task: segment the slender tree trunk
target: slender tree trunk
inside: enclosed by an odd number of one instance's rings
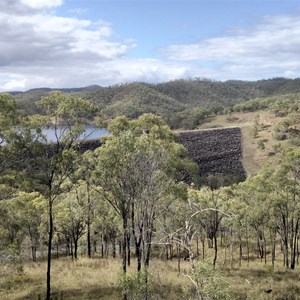
[[[116,256],[116,240],[115,235],[112,239],[112,257],[115,258]]]
[[[50,198],[48,202],[48,206],[49,212],[48,210],[49,224],[48,243],[47,265],[47,274],[46,283],[47,287],[46,294],[46,300],[50,300],[51,290],[51,251],[52,247],[53,231],[53,202],[51,198]]]
[[[123,273],[126,274],[127,268],[127,217],[123,217],[123,238],[122,255],[122,265]]]
[[[91,207],[90,190],[90,185],[88,181],[87,183],[87,195],[88,205],[87,228],[87,247],[88,257],[91,258],[91,227]]]
[[[74,259],[77,260],[78,245],[78,240],[76,237],[74,240]]]
[[[32,261],[35,262],[36,262],[36,246],[32,246],[31,248],[32,256]]]
[[[146,251],[145,255],[146,257],[145,261],[145,265],[148,269],[150,262],[151,253],[152,245],[152,237],[153,233],[152,228],[153,230],[153,225],[150,226],[152,227],[148,230],[151,232],[148,232],[148,238],[146,242]]]
[[[101,232],[101,258],[104,258],[104,244],[103,235]]]
[[[232,227],[230,230],[230,266],[232,270],[233,268],[233,241],[234,243],[233,239],[233,236]]]
[[[299,233],[297,236],[297,265],[299,265]]]
[[[170,250],[170,260],[171,258],[171,261],[174,256],[174,242],[173,235],[171,239]]]
[[[263,233],[263,237],[264,251],[264,263],[267,264],[267,245],[264,230]]]
[[[201,240],[202,244],[202,259],[205,260],[205,240],[204,236]]]
[[[71,238],[70,240],[70,244],[71,248],[70,246],[71,250],[71,257],[73,261],[74,259],[74,255],[73,242]]]
[[[248,228],[248,223],[246,219],[246,240],[247,256],[247,266],[249,266],[250,258],[250,254],[249,243]]]
[[[271,253],[272,259],[271,257],[272,263],[273,268],[275,264],[275,259],[276,243],[276,232],[273,228],[271,231]]]
[[[122,265],[123,275],[126,276],[127,268],[127,238],[128,234],[127,229],[128,231],[127,221],[127,217],[124,213],[122,216],[123,222],[123,238],[122,255]],[[123,295],[123,300],[127,300],[127,294],[125,291]]]
[[[169,243],[167,240],[167,244],[165,246],[165,252],[166,260],[169,260]]]
[[[180,274],[181,270],[180,266],[181,258],[181,249],[180,245],[176,245],[176,252],[178,261],[177,263],[178,273],[178,277]]]
[[[119,249],[119,256],[123,255],[122,254],[122,244],[121,240],[118,241]]]
[[[299,219],[297,219],[295,227],[294,237],[293,242],[293,246],[291,250],[291,269],[295,269],[296,259],[296,255],[297,241],[298,231]]]
[[[241,234],[239,234],[239,265],[241,268],[242,262],[242,253],[243,255],[242,250],[242,241]]]
[[[214,253],[213,266],[215,267],[217,259],[218,251],[217,237],[217,233],[215,233],[213,239],[214,237]]]
[[[90,223],[90,217],[88,217],[87,224],[87,247],[88,257],[91,258],[91,238]]]
[[[131,262],[131,258],[130,243],[130,234],[127,230],[127,263],[129,267]]]
[[[94,241],[93,245],[94,243],[94,252],[97,253],[97,241]]]

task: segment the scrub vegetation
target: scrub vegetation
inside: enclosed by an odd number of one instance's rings
[[[204,80],[171,82],[159,85],[132,84],[104,89],[66,91],[70,93],[43,91],[36,104],[31,103],[29,114],[19,95],[0,94],[0,280],[0,299],[242,299],[297,299],[299,292],[300,152],[298,148],[298,127],[300,123],[297,80],[274,79],[255,83],[229,82],[223,84]],[[99,141],[82,141],[80,137],[86,124],[96,124],[107,127],[110,133]],[[207,106],[215,100],[211,93],[224,93],[224,85],[228,95],[220,111]],[[188,123],[195,131],[177,132],[170,129],[171,116],[183,116],[174,128]],[[200,96],[206,90],[207,102],[200,110],[191,96],[192,91]],[[148,102],[144,99],[145,106],[138,106],[141,90],[151,101],[152,110],[148,111]],[[43,131],[45,127],[54,131],[57,140],[49,142]],[[248,101],[247,86],[253,92],[254,87],[262,92]],[[244,87],[244,96],[233,97],[236,87]],[[97,105],[104,102],[101,93],[107,94],[109,105]],[[189,123],[188,115],[198,120]],[[115,90],[124,92],[116,96]],[[133,85],[138,91],[129,90]],[[131,106],[127,106],[127,95]],[[178,103],[173,102],[176,94]],[[132,108],[139,110],[135,115]]]

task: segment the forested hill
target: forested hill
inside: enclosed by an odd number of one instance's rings
[[[91,101],[99,106],[104,116],[108,118],[113,118],[118,115],[125,115],[132,118],[136,118],[143,113],[154,113],[161,116],[174,128],[179,127],[192,128],[210,113],[221,113],[226,107],[245,102],[250,99],[291,93],[300,92],[300,79],[273,78],[273,79],[254,81],[227,81],[223,82],[204,79],[186,80],[178,80],[159,84],[137,83],[133,83],[107,87],[93,86],[84,88],[64,89],[60,89],[61,91],[78,94],[82,97]],[[30,90],[26,92],[13,92],[17,100],[18,107],[30,114],[37,112],[34,102],[54,89],[45,88]]]

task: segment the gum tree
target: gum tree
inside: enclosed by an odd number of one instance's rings
[[[176,143],[176,136],[160,118],[153,115],[143,115],[138,120],[130,121],[124,117],[116,118],[110,125],[108,129],[111,135],[105,138],[103,145],[93,153],[89,153],[86,158],[94,168],[93,184],[119,215],[122,221],[122,266],[124,274],[126,274],[130,252],[129,245],[130,239],[134,240],[138,271],[140,271],[142,262],[146,269],[149,265],[151,250],[151,246],[154,233],[154,226],[157,215],[165,208],[164,203],[166,196],[177,191],[182,186],[178,184],[181,178],[178,171],[186,167],[185,160],[187,153],[183,147]],[[190,167],[196,168],[192,163],[186,163]]]
[[[22,135],[19,142],[20,146],[25,150],[26,168],[28,176],[31,177],[31,184],[34,189],[42,193],[47,201],[48,227],[48,244],[47,267],[47,275],[46,284],[47,286],[46,299],[49,300],[51,292],[51,253],[54,229],[53,216],[53,205],[62,191],[62,185],[74,170],[76,160],[78,157],[77,147],[81,136],[85,129],[85,125],[92,119],[96,112],[96,108],[89,102],[82,99],[74,95],[57,92],[53,92],[37,103],[37,105],[43,112],[43,116],[34,116],[28,120],[26,128],[23,128]],[[50,129],[53,133],[53,139],[51,140],[43,133],[43,129]],[[29,143],[27,137],[31,137]]]

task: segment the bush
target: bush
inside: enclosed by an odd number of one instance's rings
[[[300,146],[300,137],[296,137],[292,139],[291,138],[290,143],[292,145],[298,147]]]
[[[234,298],[228,287],[229,285],[220,273],[220,270],[209,262],[198,262],[196,265],[194,270],[186,276],[191,280],[192,286],[185,287],[184,291],[188,299],[197,299],[201,300],[205,299],[224,300],[229,300]]]
[[[287,135],[285,133],[277,132],[275,133],[274,134],[274,138],[279,141],[286,140],[287,139]]]
[[[119,288],[122,294],[127,294],[127,299],[134,300],[136,300],[143,299],[145,295],[148,295],[147,299],[151,299],[152,282],[152,278],[147,269],[143,269],[139,272],[135,273],[132,275],[125,274],[127,275],[122,274],[119,276],[118,285]]]

